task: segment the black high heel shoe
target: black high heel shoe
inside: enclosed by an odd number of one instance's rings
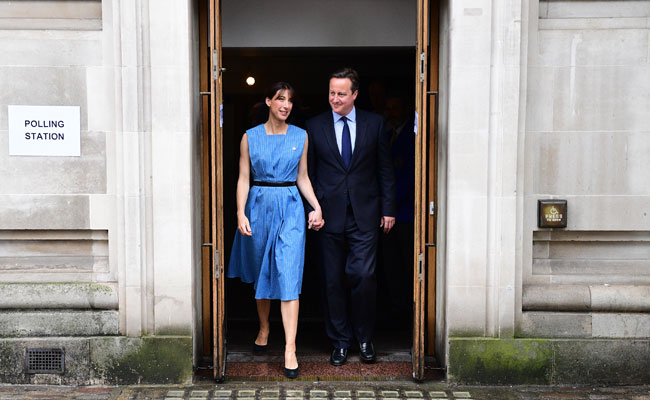
[[[253,345],[253,353],[256,354],[260,354],[265,353],[268,349],[269,346],[268,343],[265,345],[257,345],[255,342]]]
[[[283,367],[285,377],[289,379],[295,379],[298,377],[299,373],[299,366],[294,369],[290,369],[286,368],[286,358],[285,360],[285,364],[284,369]],[[294,353],[294,358],[295,356],[295,351]]]
[[[291,379],[295,379],[298,377],[299,373],[299,367],[298,367],[294,369],[289,369],[285,367],[284,368],[284,374],[286,378]]]

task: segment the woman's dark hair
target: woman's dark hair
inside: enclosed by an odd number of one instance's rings
[[[348,78],[351,82],[351,89],[353,93],[359,89],[359,78],[358,74],[355,69],[350,68],[346,67],[336,71],[330,75],[330,80],[333,78],[344,79]]]
[[[250,113],[250,118],[253,126],[255,126],[266,122],[269,117],[269,109],[265,101],[267,99],[273,99],[277,92],[286,90],[295,108],[298,102],[298,98],[294,89],[289,83],[280,81],[270,86],[265,93],[264,99],[253,106]],[[294,113],[292,112],[286,122],[291,122]]]
[[[268,88],[266,93],[265,98],[272,99],[278,91],[285,90],[287,90],[290,98],[293,99],[295,96],[295,91],[294,89],[289,83],[280,81],[281,82],[277,82],[270,87]]]

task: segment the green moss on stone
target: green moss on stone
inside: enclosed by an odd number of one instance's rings
[[[505,340],[482,338],[450,338],[448,367],[450,380],[465,383],[520,384],[547,384],[552,381],[553,359],[553,345],[546,339],[527,339]]]
[[[10,382],[12,377],[21,373],[19,368],[21,364],[20,361],[20,354],[15,346],[10,342],[4,341],[0,341],[0,382],[4,383],[6,382]]]
[[[98,283],[91,283],[83,284],[85,283],[80,283],[80,285],[88,285],[89,291],[94,292],[100,292],[104,293],[109,294],[113,292],[112,288],[110,286]]]
[[[191,382],[193,372],[192,365],[192,342],[191,337],[181,337],[160,336],[156,337],[128,338],[94,338],[92,363],[96,371],[103,381],[118,384],[178,384]]]

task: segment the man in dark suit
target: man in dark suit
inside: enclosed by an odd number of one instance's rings
[[[415,147],[414,114],[408,106],[408,102],[404,94],[392,94],[387,97],[385,105],[386,125],[386,136],[390,146],[390,152],[395,174],[396,223],[390,233],[381,238],[380,245],[382,257],[380,269],[384,278],[382,283],[390,295],[386,302],[391,306],[392,320],[403,322],[410,318],[413,305],[413,265],[414,233],[415,169]]]
[[[309,136],[308,158],[310,178],[321,207],[325,225],[319,236],[321,255],[321,273],[326,331],[334,348],[329,362],[337,367],[346,363],[348,350],[355,340],[359,343],[361,361],[374,363],[376,356],[372,341],[374,331],[376,308],[376,281],[375,270],[378,238],[381,230],[388,233],[395,223],[395,180],[388,142],[385,135],[383,118],[379,115],[356,109],[353,104],[358,94],[359,79],[356,71],[346,68],[331,74],[329,85],[329,102],[332,110],[315,117],[306,123]],[[349,296],[346,287],[346,277],[349,284]]]

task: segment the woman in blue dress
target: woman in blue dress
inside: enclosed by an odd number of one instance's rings
[[[281,299],[281,312],[285,335],[284,374],[289,378],[298,377],[298,365],[295,344],[303,270],[306,226],[317,231],[324,225],[320,207],[307,174],[307,158],[308,138],[305,131],[287,122],[293,106],[294,90],[288,83],[278,82],[270,88],[264,100],[269,111],[268,121],[250,129],[243,135],[240,146],[239,175],[236,194],[238,227],[233,246],[227,276],[240,278],[243,282],[254,283],[255,296],[259,321],[259,331],[253,346],[254,352],[263,352],[268,348],[270,299]],[[301,193],[313,209],[309,215],[306,223]],[[250,185],[250,174],[253,178]]]

